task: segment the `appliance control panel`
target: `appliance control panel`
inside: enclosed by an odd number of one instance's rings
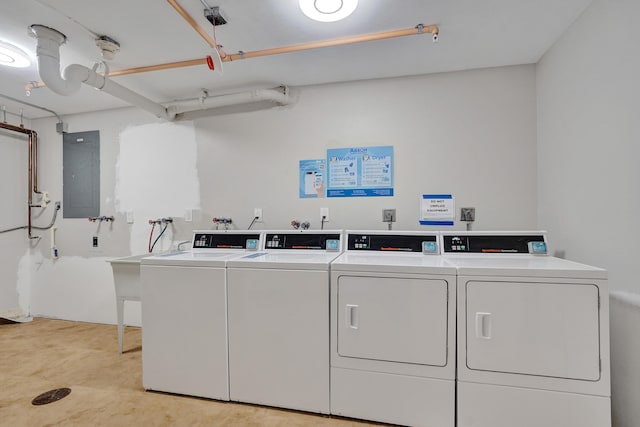
[[[439,254],[439,249],[436,235],[417,235],[395,234],[349,233],[348,237],[347,248],[350,251],[376,251],[399,252],[414,252],[426,254]]]
[[[341,234],[337,233],[267,233],[265,237],[265,249],[315,250],[340,251],[341,245],[340,246]]]
[[[544,234],[521,235],[515,234],[511,235],[463,234],[458,235],[450,234],[443,234],[442,239],[443,253],[447,254],[460,253],[481,253],[486,254],[490,253],[503,254],[526,254],[547,255],[547,250],[546,240]]]
[[[260,233],[232,233],[196,232],[194,234],[192,247],[195,249],[236,249],[257,250],[259,249]]]

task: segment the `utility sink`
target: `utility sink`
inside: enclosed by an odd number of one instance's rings
[[[122,353],[123,349],[123,332],[124,300],[137,301],[141,301],[140,264],[142,259],[151,255],[149,254],[142,254],[125,257],[110,260],[113,273],[115,288],[117,311],[118,340],[119,352]]]

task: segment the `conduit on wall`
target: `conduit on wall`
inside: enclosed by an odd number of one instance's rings
[[[56,30],[40,25],[31,25],[31,31],[37,41],[37,57],[40,76],[47,87],[58,94],[67,96],[77,92],[83,83],[108,93],[117,98],[151,113],[160,118],[171,121],[188,117],[192,111],[201,115],[204,110],[215,115],[215,110],[220,107],[247,103],[268,102],[274,105],[282,106],[291,103],[291,98],[288,90],[281,90],[271,89],[238,94],[199,98],[185,105],[177,105],[166,107],[124,87],[112,81],[106,72],[104,76],[96,72],[97,66],[92,69],[76,64],[71,64],[64,69],[63,76],[60,75],[60,58],[59,51],[60,47],[66,40],[66,36]],[[191,105],[198,101],[197,105]]]
[[[61,134],[61,133],[66,132],[67,125],[63,121],[59,114],[52,110],[44,107],[21,100],[4,94],[0,94],[0,97],[5,98],[17,103],[20,103],[27,106],[45,111],[50,113],[54,115],[58,120],[56,127],[56,131]],[[6,123],[6,118],[5,121]]]

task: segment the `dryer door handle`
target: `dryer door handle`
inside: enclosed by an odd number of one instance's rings
[[[348,328],[354,329],[358,329],[359,318],[358,311],[358,305],[350,304],[346,304],[346,323]]]
[[[485,312],[476,312],[475,320],[476,338],[483,339],[491,339],[492,331],[491,313]]]

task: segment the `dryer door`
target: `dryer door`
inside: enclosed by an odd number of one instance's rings
[[[445,280],[387,277],[343,276],[338,277],[338,323],[337,327],[338,343],[338,352],[340,356],[376,360],[439,366],[445,366],[447,362],[447,284]]]
[[[481,281],[470,280],[466,282],[466,339],[467,353],[466,362],[468,369],[573,379],[597,381],[600,377],[599,320],[599,288],[593,284],[581,284]]]

